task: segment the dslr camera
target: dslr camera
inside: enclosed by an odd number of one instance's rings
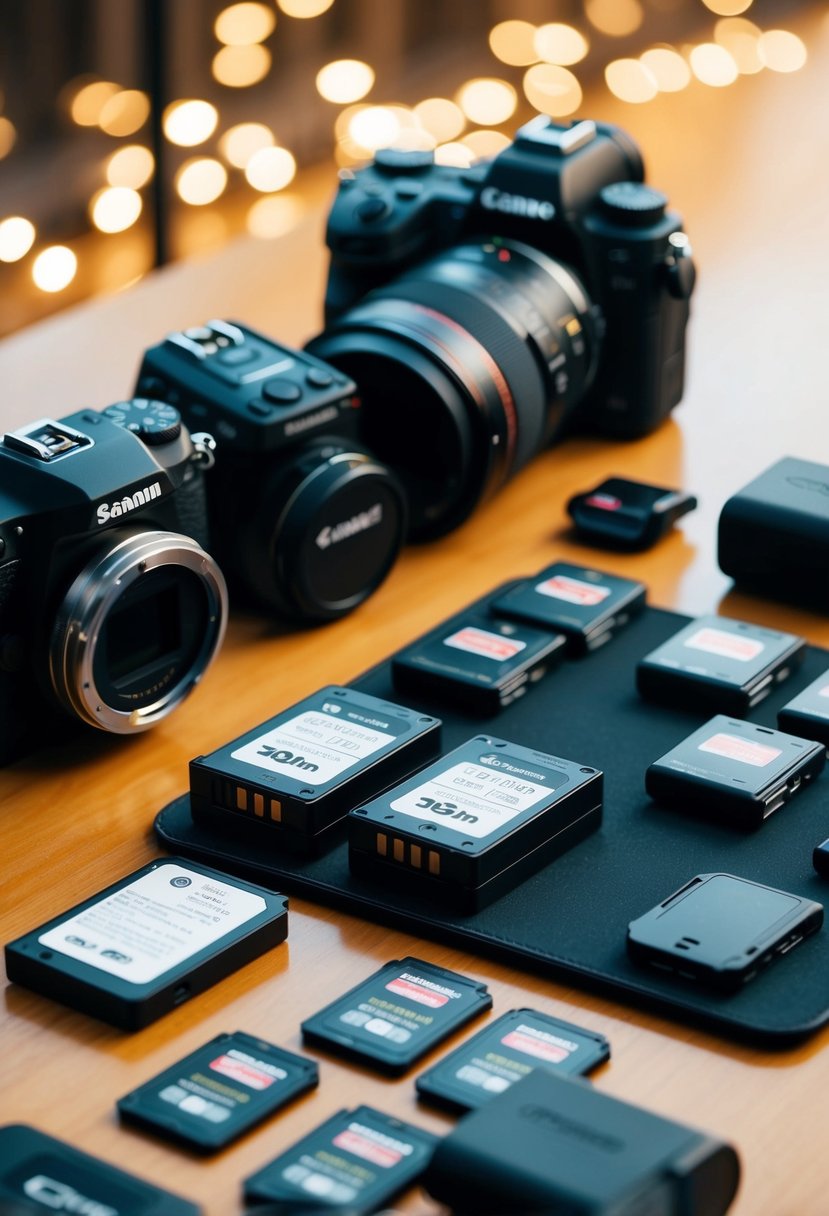
[[[545,445],[576,428],[621,438],[641,437],[656,427],[679,401],[683,391],[686,328],[695,275],[689,242],[665,195],[645,183],[642,158],[634,141],[618,127],[590,121],[558,124],[541,115],[520,129],[513,143],[492,159],[465,169],[437,165],[429,152],[385,150],[363,170],[343,172],[326,231],[331,254],[324,330],[307,348],[355,380],[363,400],[361,436],[370,448],[399,474],[408,494],[413,537],[439,536],[464,520],[480,500],[499,487]]]
[[[36,745],[62,737],[72,720],[118,734],[138,733],[166,717],[196,685],[219,648],[226,624],[227,597],[222,573],[203,547],[207,520],[202,467],[212,461],[213,438],[189,435],[176,410],[163,403],[134,398],[101,411],[83,410],[59,420],[43,419],[2,436],[0,450],[0,764],[9,763]]]
[[[172,334],[144,354],[135,391],[174,404],[191,427],[206,427],[221,440],[221,452],[209,480],[208,499],[211,539],[234,595],[287,617],[319,622],[341,617],[364,601],[386,577],[404,540],[407,519],[404,492],[396,476],[356,441],[361,427],[361,397],[351,377],[309,354],[280,345],[247,327],[219,319]]]

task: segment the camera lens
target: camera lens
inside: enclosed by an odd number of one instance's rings
[[[193,539],[173,533],[152,531],[128,535],[107,533],[107,549],[97,552],[73,581],[59,609],[51,638],[49,657],[52,686],[63,707],[84,721],[113,733],[131,733],[146,729],[168,715],[196,685],[218,650],[226,625],[227,599],[223,575],[213,560]]]
[[[365,443],[400,475],[409,499],[412,537],[421,538],[443,534],[463,521],[482,498],[495,491],[556,435],[591,384],[599,352],[595,313],[580,282],[568,268],[534,248],[512,240],[492,239],[461,244],[414,268],[384,288],[372,292],[309,344],[309,349],[355,379],[363,400]]]

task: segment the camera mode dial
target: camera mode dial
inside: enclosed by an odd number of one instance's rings
[[[104,415],[117,424],[132,432],[149,447],[160,446],[176,439],[180,435],[182,428],[181,416],[175,408],[164,402],[142,398],[136,398],[111,405],[103,411]]]
[[[605,186],[600,192],[600,199],[606,214],[619,224],[628,227],[647,227],[659,221],[665,213],[668,201],[666,195],[654,188],[643,183],[631,181],[621,181]]]

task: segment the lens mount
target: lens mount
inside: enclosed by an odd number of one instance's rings
[[[191,538],[171,532],[150,531],[128,535],[108,533],[111,543],[102,554],[100,549],[73,580],[58,611],[49,646],[49,672],[54,693],[66,710],[83,721],[111,733],[130,734],[142,731],[162,720],[179,705],[199,681],[221,645],[227,621],[227,594],[223,575],[213,559]]]

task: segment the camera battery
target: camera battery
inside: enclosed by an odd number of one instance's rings
[[[827,670],[778,711],[778,725],[780,729],[804,738],[816,740],[829,747],[829,670]]]
[[[334,830],[352,807],[392,785],[432,758],[440,748],[440,720],[345,687],[327,686],[190,765],[190,801],[194,819],[224,828],[251,825],[262,844],[304,854],[314,854],[333,839]]]
[[[482,734],[471,739],[407,781],[349,814],[349,863],[354,873],[446,900],[462,911],[476,911],[491,902],[596,830],[601,822],[603,777],[600,770]]]
[[[478,613],[468,611],[449,619],[392,657],[392,677],[396,691],[454,704],[475,713],[491,715],[518,699],[554,665],[561,660],[566,643],[564,636]]]
[[[683,708],[709,710],[740,716],[759,703],[802,662],[805,651],[805,640],[794,635],[719,616],[708,616],[695,619],[641,660],[637,666],[636,680],[639,693],[649,700]]]
[[[315,1062],[244,1033],[221,1034],[118,1101],[117,1107],[122,1120],[203,1153],[213,1153],[224,1147],[293,1100],[318,1085],[318,1069]]]
[[[564,562],[556,562],[510,590],[492,603],[494,613],[537,627],[566,635],[570,654],[585,654],[605,644],[645,605],[647,591],[643,583]]]
[[[409,957],[391,962],[301,1024],[303,1040],[398,1076],[459,1027],[491,1007],[492,999],[485,984],[416,958]]]
[[[427,1166],[438,1140],[437,1136],[366,1105],[350,1110],[342,1109],[244,1181],[244,1198],[247,1203],[284,1203],[287,1211],[322,1211],[330,1207],[364,1213],[377,1211],[415,1182]]]
[[[286,897],[189,861],[165,858],[153,862],[4,947],[8,980],[128,1031],[140,1029],[286,939],[288,926]]]
[[[718,714],[650,766],[644,779],[647,794],[661,804],[741,828],[755,829],[823,771],[826,758],[826,747],[753,723]]]
[[[610,1045],[604,1036],[535,1010],[523,1008],[507,1012],[486,1026],[416,1079],[417,1094],[425,1100],[459,1113],[479,1108],[537,1067],[571,1075],[585,1075],[610,1057]]]

